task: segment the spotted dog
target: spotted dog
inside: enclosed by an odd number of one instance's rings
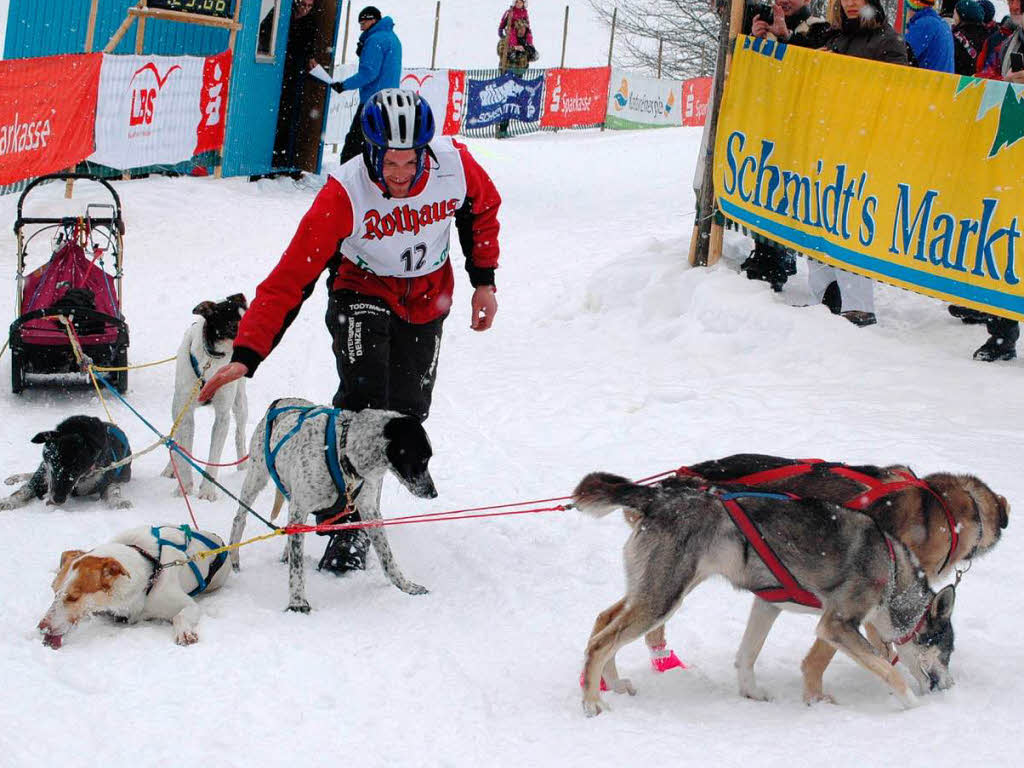
[[[182,448],[192,453],[194,441],[194,414],[197,404],[192,394],[197,384],[201,388],[221,367],[230,362],[234,339],[237,334],[239,321],[248,306],[244,294],[235,294],[220,302],[204,301],[192,309],[201,319],[187,330],[177,353],[175,383],[171,412],[172,420],[181,418],[175,437]],[[216,479],[221,456],[233,413],[235,424],[235,444],[238,460],[245,455],[245,430],[249,411],[244,378],[221,387],[212,399],[214,416],[208,460],[211,465],[205,470],[212,478]],[[175,464],[181,477],[181,484],[174,494],[191,493],[193,486],[191,466],[179,456],[173,454],[162,473],[163,477],[174,477]],[[204,477],[197,497],[211,502],[218,498],[217,488],[210,479]],[[237,469],[242,470],[245,464],[239,464]]]
[[[380,496],[384,476],[390,471],[417,498],[435,498],[437,493],[427,467],[432,451],[428,437],[418,419],[391,411],[370,409],[354,412],[322,407],[300,398],[283,398],[273,403],[257,426],[251,440],[249,464],[231,534],[232,545],[242,540],[246,522],[247,508],[272,478],[278,486],[275,514],[287,494],[290,524],[303,523],[309,515],[339,505],[338,476],[340,471],[364,523],[381,519]],[[310,608],[304,593],[303,535],[293,535],[289,541],[289,611],[309,612]],[[406,579],[397,565],[382,526],[366,529],[390,582],[407,594],[424,594],[428,590]],[[233,569],[239,569],[238,549],[231,552]],[[336,455],[336,467],[329,459]]]
[[[731,485],[709,488],[701,478],[673,478],[652,486],[640,485],[618,476],[594,472],[583,479],[573,493],[577,507],[591,516],[602,516],[620,507],[634,526],[625,546],[626,596],[598,615],[585,654],[583,707],[586,715],[596,715],[605,708],[598,694],[603,672],[615,686],[635,694],[631,684],[614,676],[614,656],[618,649],[665,623],[692,589],[711,576],[722,575],[736,587],[758,594],[737,659],[741,693],[752,698],[767,698],[756,686],[752,667],[777,615],[783,608],[821,613],[815,634],[888,684],[906,707],[917,700],[900,672],[876,651],[858,628],[867,621],[874,625],[882,641],[900,643],[900,657],[925,691],[952,685],[948,666],[954,643],[950,618],[956,594],[952,585],[933,593],[913,554],[897,539],[884,533],[868,515],[819,500],[807,500]],[[739,497],[740,511],[729,505]]]
[[[53,430],[38,433],[31,439],[32,443],[43,445],[42,461],[34,473],[17,475],[7,478],[6,484],[10,485],[27,480],[22,487],[0,502],[0,510],[11,510],[25,505],[35,498],[45,498],[48,505],[60,506],[71,496],[86,496],[97,494],[112,507],[121,508],[132,507],[131,501],[121,495],[121,485],[131,478],[131,462],[106,471],[102,469],[131,456],[131,447],[125,434],[115,425],[90,416],[76,415],[63,421]]]

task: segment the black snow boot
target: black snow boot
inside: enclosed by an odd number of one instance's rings
[[[841,309],[842,302],[840,290],[837,281],[832,281],[826,288],[821,302],[829,309],[832,314],[839,314]]]
[[[795,257],[782,246],[773,242],[757,241],[754,248],[741,265],[741,270],[745,271],[748,279],[765,281],[769,283],[774,291],[779,292],[789,276],[796,273]]]
[[[365,570],[367,553],[370,545],[370,541],[365,529],[349,529],[332,533],[323,555],[318,564],[318,570],[324,570],[340,575],[353,570]],[[337,524],[359,522],[361,518],[358,512],[354,512],[338,520]]]

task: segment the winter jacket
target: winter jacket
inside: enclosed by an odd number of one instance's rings
[[[933,8],[925,8],[916,12],[910,20],[905,35],[906,41],[910,46],[920,68],[935,71],[951,73],[954,71],[954,57],[952,33],[948,24]]]
[[[402,45],[393,30],[394,23],[389,15],[381,19],[361,34],[357,46],[359,61],[359,67],[357,72],[342,82],[344,90],[353,90],[358,88],[360,103],[364,103],[377,91],[387,88],[399,88],[402,68]]]
[[[840,54],[889,63],[907,65],[907,45],[888,23],[883,22],[875,26],[858,26],[852,30],[840,29],[827,44],[826,50]]]
[[[520,36],[514,24],[508,34],[508,44],[510,49],[519,46],[533,46],[533,41],[532,32],[528,25],[524,34]]]
[[[823,47],[831,36],[832,32],[830,24],[823,18],[812,16],[810,7],[805,5],[795,13],[784,18],[790,35],[784,42],[795,46],[817,49]]]
[[[528,27],[530,26],[528,11],[525,7],[520,9],[513,6],[506,10],[502,16],[499,24],[498,31],[499,37],[505,37],[510,30],[516,20],[522,19],[526,22]]]
[[[1007,39],[1013,36],[1016,29],[1011,23],[997,25],[984,42],[979,53],[977,68],[977,76],[992,79],[1002,79],[1002,61],[1003,45]]]
[[[1010,55],[1015,52],[1024,52],[1024,28],[1017,28],[1015,32],[1003,42],[999,49],[1000,61],[999,79],[1006,79],[1006,77],[1011,71]]]
[[[354,221],[353,200],[345,186],[332,175],[316,197],[276,267],[257,288],[256,295],[242,319],[234,343],[232,361],[245,363],[250,377],[277,344],[323,273],[337,256],[342,240],[363,231],[366,221]],[[351,290],[366,296],[382,298],[399,318],[413,324],[427,323],[449,313],[455,283],[450,257],[434,271],[414,277],[379,275],[365,270],[349,259],[342,259],[331,290]],[[472,286],[494,285],[494,272],[498,264],[498,211],[501,199],[491,180],[462,143],[446,138],[435,141],[451,142],[461,163],[467,189],[462,204],[452,215],[466,261],[466,267]],[[429,167],[412,191],[414,195],[421,194],[429,183],[432,174],[451,172],[448,168]],[[382,188],[372,202],[383,210],[400,209],[402,198],[385,198]],[[362,157],[348,162],[363,164]],[[391,223],[403,226],[401,217]]]
[[[965,22],[953,27],[952,32],[954,44],[954,70],[956,74],[972,76],[976,74],[979,56],[983,45],[989,33],[984,24],[976,22]]]

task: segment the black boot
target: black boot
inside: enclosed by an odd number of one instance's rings
[[[841,309],[842,302],[840,290],[837,281],[832,281],[826,288],[821,302],[829,309],[832,314],[839,314]]]
[[[366,558],[370,543],[369,537],[365,529],[349,529],[332,533],[323,555],[318,564],[318,570],[324,570],[340,575],[353,570],[366,570]],[[339,524],[357,522],[361,519],[358,512],[354,512],[338,520]]]
[[[745,271],[748,279],[765,281],[769,283],[774,291],[780,291],[790,275],[796,273],[795,257],[782,246],[774,242],[757,241],[754,248],[741,265],[741,270]]]
[[[985,323],[990,316],[986,313],[969,308],[957,305],[949,305],[948,310],[949,314],[954,317],[961,320],[965,324],[980,324]]]

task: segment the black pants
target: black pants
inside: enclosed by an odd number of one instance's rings
[[[1014,345],[1018,339],[1020,334],[1019,325],[1017,321],[996,315],[986,314],[985,320],[987,330],[990,336],[1003,339],[1006,345]]]
[[[361,124],[361,116],[363,108],[361,103],[355,113],[350,129],[346,135],[340,156],[340,164],[343,164],[349,160],[362,154],[363,144],[363,134]]]
[[[326,322],[332,337],[340,385],[333,402],[334,407],[357,411],[367,408],[389,409],[425,420],[429,413],[438,362],[444,317],[425,324],[410,324],[396,316],[382,299],[364,296],[353,291],[339,291],[331,293]]]

